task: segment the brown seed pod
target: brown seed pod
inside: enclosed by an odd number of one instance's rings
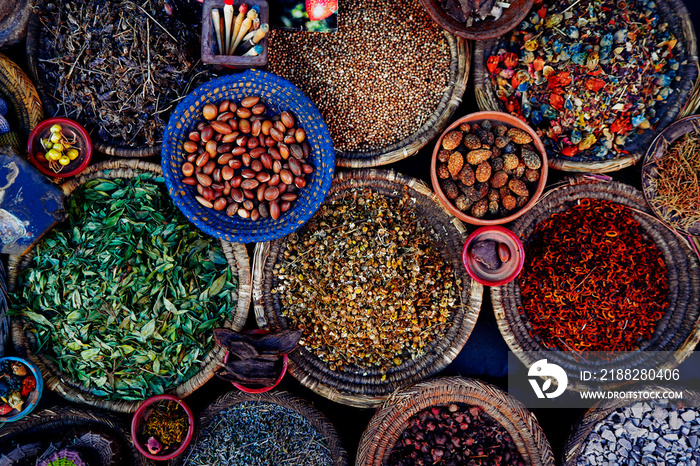
[[[540,156],[536,152],[523,148],[521,151],[521,158],[523,162],[527,167],[528,169],[537,170],[541,168],[542,162]]]
[[[507,170],[513,170],[517,167],[519,163],[519,159],[518,158],[515,154],[511,153],[505,153],[507,154],[503,154],[504,165],[504,169]]]
[[[525,172],[525,178],[530,182],[536,182],[539,180],[540,176],[540,170],[526,169]]]
[[[436,171],[439,178],[443,179],[447,179],[451,177],[450,172],[447,166],[447,164],[438,164]]]
[[[506,185],[508,181],[509,177],[506,173],[502,171],[497,171],[499,172],[494,173],[490,180],[490,186],[497,189]]]
[[[499,211],[500,205],[498,201],[489,201],[488,206],[488,210],[491,215],[497,215]]]
[[[508,128],[505,125],[499,124],[495,126],[494,126],[492,130],[494,134],[496,137],[503,136],[507,133]]]
[[[441,186],[443,191],[448,199],[456,199],[459,195],[459,189],[457,185],[453,181],[448,179],[443,181]]]
[[[519,196],[528,196],[529,194],[527,187],[524,182],[518,179],[511,179],[508,184],[509,189],[514,193]]]
[[[449,173],[453,177],[457,177],[461,170],[463,166],[464,162],[463,156],[458,152],[451,152],[447,165]]]
[[[500,201],[500,195],[497,189],[491,189],[488,194],[487,197],[489,201]]]
[[[447,163],[452,152],[445,149],[440,149],[437,156],[438,161],[442,163]]]
[[[459,196],[458,196],[456,200],[455,201],[455,205],[459,210],[464,212],[468,210],[473,204],[474,200],[473,202],[467,195],[463,194]]]
[[[490,161],[492,168],[493,171],[495,172],[503,170],[504,166],[504,159],[501,157],[496,157],[490,160]]]
[[[471,128],[470,124],[465,122],[466,123],[461,123],[459,127],[460,130],[466,133],[469,133],[471,129]]]
[[[515,197],[509,194],[509,195],[503,197],[502,199],[502,203],[503,207],[507,210],[513,210],[516,206],[516,202],[517,202]]]
[[[462,183],[466,186],[472,186],[475,182],[476,179],[474,171],[470,165],[466,164],[459,173],[458,177],[461,183]]]
[[[485,216],[488,210],[488,204],[489,204],[487,199],[481,199],[472,206],[470,211],[472,216],[477,218],[481,218]]]
[[[521,145],[531,143],[533,140],[531,136],[526,132],[518,128],[511,128],[507,130],[506,135],[516,144]]]
[[[522,178],[526,169],[528,168],[526,166],[521,160],[518,165],[513,171],[514,176],[517,178]]]
[[[456,149],[459,145],[462,140],[463,134],[461,131],[451,131],[445,135],[442,141],[442,147],[447,150],[452,151]]]
[[[481,140],[475,135],[473,134],[467,134],[464,138],[464,146],[468,149],[473,150],[480,149],[482,146]]]
[[[482,162],[488,160],[491,156],[491,151],[487,149],[477,149],[471,151],[467,153],[467,162],[472,165],[478,165]]]
[[[483,161],[476,167],[475,174],[476,180],[482,183],[488,181],[491,176],[491,166],[487,161]]]

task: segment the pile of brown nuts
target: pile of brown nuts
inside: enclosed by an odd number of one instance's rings
[[[309,160],[311,149],[304,129],[296,126],[295,117],[287,110],[271,118],[266,117],[267,108],[257,95],[243,98],[239,103],[228,100],[204,106],[202,112],[204,120],[197,125],[197,129],[189,133],[188,139],[183,145],[185,162],[182,166],[183,183],[197,187],[196,200],[203,206],[253,220],[269,217],[276,220],[284,212],[288,211],[298,196],[298,192],[308,184],[306,177],[315,171]]]
[[[492,466],[497,465],[524,466],[525,464],[512,438],[503,426],[481,408],[461,403],[452,403],[445,406],[432,406],[421,411],[408,420],[408,425],[394,446],[386,464],[390,466],[429,465],[435,464],[460,466],[465,465],[477,465]]]
[[[501,218],[509,215],[526,204],[535,190],[539,179],[543,160],[534,146],[532,137],[524,130],[484,120],[479,123],[462,123],[457,130],[448,132],[442,139],[436,168],[441,190],[457,209],[476,218]]]

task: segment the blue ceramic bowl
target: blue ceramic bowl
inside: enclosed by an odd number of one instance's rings
[[[36,387],[29,395],[23,407],[22,411],[18,411],[14,409],[5,415],[0,417],[0,422],[12,422],[23,418],[34,410],[40,399],[43,391],[43,379],[40,371],[34,363],[27,359],[13,356],[9,356],[0,358],[0,364],[6,361],[14,361],[19,362],[29,369],[29,370],[34,377],[36,382]]]
[[[224,76],[205,83],[181,101],[171,116],[164,133],[161,160],[166,185],[174,203],[192,223],[206,233],[223,240],[244,243],[268,241],[285,236],[306,223],[321,205],[330,188],[335,166],[335,154],[329,131],[323,119],[315,106],[301,91],[288,81],[277,76],[260,70],[248,70],[242,73]],[[217,104],[224,100],[240,101],[246,96],[259,96],[271,113],[278,114],[285,110],[291,112],[300,127],[304,128],[311,149],[310,162],[315,170],[307,179],[307,186],[299,191],[299,196],[290,209],[275,220],[269,217],[256,220],[245,219],[235,215],[230,217],[223,211],[217,211],[203,206],[195,199],[196,189],[182,182],[181,166],[185,162],[183,144],[188,139],[188,135],[203,120],[202,110],[205,105],[211,103]]]

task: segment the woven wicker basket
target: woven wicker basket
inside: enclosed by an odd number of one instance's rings
[[[71,407],[54,407],[30,414],[23,419],[3,427],[0,431],[0,462],[7,459],[10,464],[35,464],[35,460],[52,444],[60,444],[66,441],[66,446],[79,451],[84,459],[90,459],[89,463],[105,466],[127,466],[152,464],[147,459],[139,454],[131,441],[127,426],[114,416],[95,410],[81,410]]]
[[[43,354],[34,352],[36,338],[29,323],[16,319],[12,325],[12,337],[15,348],[21,355],[29,357],[41,370],[47,387],[70,401],[79,402],[114,411],[134,413],[142,401],[109,401],[92,394],[90,390],[77,381],[67,379],[60,371],[56,364]],[[238,300],[236,308],[224,325],[238,331],[242,329],[247,318],[250,301],[250,272],[249,257],[243,244],[222,242],[222,247],[231,269],[238,278]],[[136,160],[119,159],[91,166],[77,178],[69,181],[62,185],[63,192],[69,195],[79,186],[91,179],[100,178],[114,179],[119,178],[130,178],[145,172],[161,175],[161,168],[157,165]],[[209,380],[223,361],[225,350],[216,345],[207,356],[200,368],[199,372],[173,390],[172,394],[180,398],[186,397]],[[31,252],[20,258],[10,257],[10,283],[14,284],[20,269],[27,265]]]
[[[172,114],[165,130],[161,164],[168,189],[174,203],[190,221],[203,231],[225,241],[255,242],[266,241],[285,236],[302,226],[321,205],[330,187],[334,170],[334,151],[328,130],[316,107],[301,91],[288,81],[266,72],[258,70],[249,70],[242,73],[222,77],[203,84],[180,102]],[[247,96],[259,96],[272,113],[279,114],[283,111],[292,112],[296,121],[306,132],[306,139],[311,147],[309,162],[315,170],[307,179],[307,186],[298,192],[299,196],[290,209],[275,220],[270,217],[255,220],[245,219],[235,215],[230,217],[223,211],[217,211],[203,206],[195,198],[196,190],[182,182],[183,143],[188,140],[188,135],[202,119],[202,108],[208,103],[218,103],[224,100],[240,101]]]
[[[6,116],[13,132],[17,133],[18,138],[7,141],[20,153],[26,153],[26,143],[29,135],[34,128],[44,117],[41,101],[36,89],[27,75],[17,65],[4,55],[0,54],[0,95],[11,107]]]
[[[336,151],[336,163],[337,167],[367,168],[387,165],[404,159],[415,154],[445,129],[457,108],[461,105],[463,95],[466,89],[471,60],[470,48],[466,39],[454,36],[445,31],[445,36],[448,41],[452,58],[450,65],[450,75],[449,82],[433,114],[411,135],[404,140],[386,147],[378,148],[368,152],[348,152]]]
[[[343,448],[339,437],[333,425],[318,411],[308,403],[286,392],[274,391],[258,394],[243,393],[236,391],[226,393],[217,399],[202,412],[198,421],[195,435],[188,449],[171,463],[178,465],[183,464],[197,444],[202,431],[215,419],[219,412],[234,406],[240,403],[249,401],[273,404],[287,408],[306,418],[309,422],[323,437],[326,441],[332,457],[334,466],[348,466],[348,459],[347,454]]]
[[[424,409],[434,406],[442,406],[452,403],[462,403],[479,407],[501,424],[511,436],[519,452],[526,464],[536,466],[553,466],[555,462],[550,445],[535,417],[516,399],[499,389],[483,382],[459,377],[446,377],[423,382],[407,388],[399,390],[391,395],[373,417],[361,438],[356,462],[356,466],[380,466],[385,464],[394,446],[405,429],[410,418]]]
[[[305,386],[334,401],[356,407],[373,407],[381,403],[386,396],[399,387],[417,382],[442,370],[458,355],[474,327],[481,304],[483,287],[467,275],[461,260],[461,251],[466,238],[464,226],[459,220],[449,215],[440,205],[436,197],[423,182],[386,170],[358,170],[337,174],[329,195],[329,199],[343,196],[350,188],[368,188],[385,196],[399,198],[406,192],[416,200],[415,207],[440,235],[445,242],[439,246],[443,257],[449,258],[460,285],[461,304],[454,309],[452,325],[443,339],[432,343],[425,348],[422,356],[383,373],[378,369],[364,370],[360,373],[332,371],[326,363],[306,349],[300,348],[289,355],[288,371]],[[287,319],[282,316],[282,307],[279,297],[272,293],[276,280],[272,271],[286,243],[284,238],[271,243],[259,244],[254,259],[254,307],[258,324],[276,329],[287,327]]]
[[[684,239],[668,229],[652,215],[641,192],[627,185],[612,181],[593,181],[580,177],[544,194],[532,210],[511,225],[511,229],[525,243],[537,225],[555,213],[567,210],[582,199],[591,198],[608,200],[630,207],[632,214],[659,249],[667,267],[670,303],[651,338],[640,345],[640,351],[627,353],[616,360],[617,367],[662,368],[673,368],[689,355],[700,340],[700,263]],[[529,323],[519,312],[523,305],[518,279],[506,285],[491,288],[492,303],[500,331],[509,347],[528,368],[539,358],[534,358],[533,353],[544,349],[528,332]],[[548,360],[576,374],[581,370],[590,368],[588,361],[579,359],[574,352],[563,351],[547,351]],[[673,358],[659,363],[656,354],[662,352],[674,352]],[[570,378],[568,388],[581,389],[581,384]]]
[[[621,154],[614,158],[598,161],[574,161],[553,151],[548,147],[549,166],[555,169],[571,172],[600,173],[612,172],[633,165],[641,158],[652,141],[662,130],[677,118],[694,113],[700,103],[700,68],[698,64],[697,38],[687,9],[681,0],[671,0],[664,2],[656,2],[662,18],[669,23],[669,28],[684,46],[676,58],[682,63],[677,73],[683,78],[678,88],[669,98],[658,122],[654,128],[646,131],[625,145],[628,155]],[[481,110],[496,110],[505,111],[501,101],[497,98],[486,67],[486,60],[501,47],[501,38],[477,43],[474,53],[474,83],[477,102]]]
[[[563,457],[561,462],[562,466],[576,466],[579,455],[583,452],[588,437],[595,428],[598,423],[604,420],[616,410],[619,408],[624,408],[638,401],[640,401],[620,398],[599,403],[588,410],[574,428],[564,447],[563,453]],[[682,402],[685,406],[700,409],[700,392],[684,389]],[[641,391],[664,390],[664,391],[670,387],[645,386],[637,389]]]

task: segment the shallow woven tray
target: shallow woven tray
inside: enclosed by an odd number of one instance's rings
[[[633,404],[641,400],[619,399],[602,401],[588,410],[574,428],[572,433],[567,440],[564,448],[561,462],[562,466],[575,466],[579,455],[584,447],[589,434],[593,431],[597,423],[602,421],[608,417],[612,412],[619,408],[623,408]],[[683,389],[683,397],[682,401],[685,406],[700,408],[700,393],[687,389]],[[669,388],[669,387],[646,386],[638,389],[642,391]]]
[[[629,155],[618,154],[618,156],[610,159],[597,161],[573,161],[564,156],[559,157],[548,148],[549,166],[554,169],[571,172],[600,173],[612,172],[633,165],[642,157],[653,140],[662,130],[676,119],[694,113],[700,104],[700,68],[698,62],[697,38],[687,9],[681,0],[669,0],[656,3],[661,15],[669,24],[669,28],[684,45],[683,54],[678,60],[682,63],[677,74],[683,79],[663,108],[664,112],[654,129],[647,130],[640,136],[636,137],[625,145],[625,150],[629,151]],[[499,49],[500,38],[491,40],[477,42],[474,53],[474,80],[476,99],[480,109],[505,111],[501,103],[497,98],[486,67],[486,59]]]
[[[402,386],[417,382],[438,372],[448,365],[459,353],[473,330],[481,304],[483,287],[467,275],[461,259],[463,245],[466,238],[465,229],[461,222],[447,213],[440,205],[434,193],[421,181],[387,170],[358,170],[339,173],[335,179],[328,198],[340,197],[349,188],[368,188],[390,197],[401,197],[404,191],[416,199],[415,206],[445,241],[440,247],[443,257],[449,257],[457,278],[461,281],[461,305],[454,309],[452,325],[443,339],[426,346],[424,355],[416,360],[408,361],[384,374],[379,369],[365,370],[361,373],[331,371],[327,364],[307,350],[300,347],[289,356],[289,372],[305,386],[325,397],[337,402],[356,407],[373,407],[378,405],[392,392]],[[254,305],[258,326],[268,326],[274,329],[287,328],[287,320],[282,314],[280,299],[270,291],[276,286],[272,270],[286,242],[285,238],[269,243],[259,244],[254,258]]]
[[[544,194],[532,210],[510,225],[511,230],[525,243],[537,225],[555,213],[567,210],[581,199],[592,198],[609,200],[633,208],[632,214],[659,249],[667,267],[669,286],[669,305],[650,339],[641,343],[639,351],[627,353],[616,360],[617,367],[632,368],[673,368],[690,355],[700,339],[700,264],[686,241],[664,226],[651,212],[641,192],[623,183],[612,181],[593,181],[582,176]],[[527,328],[529,324],[517,310],[524,307],[517,279],[506,285],[491,288],[492,302],[499,329],[509,347],[528,368],[538,359],[526,352],[543,351],[543,347],[529,335]],[[577,375],[580,370],[590,368],[588,361],[576,358],[573,352],[552,350],[547,352],[548,359]],[[672,359],[651,365],[658,351],[674,352]],[[582,389],[580,382],[569,377],[569,388]]]
[[[33,350],[36,339],[30,324],[23,320],[17,319],[12,322],[12,338],[16,351],[23,356],[28,357],[40,368],[46,387],[71,401],[89,404],[96,407],[119,412],[134,413],[142,401],[110,401],[94,395],[80,383],[66,378],[55,363],[42,354],[35,354]],[[250,271],[249,258],[245,246],[239,243],[222,242],[222,248],[231,269],[238,278],[237,305],[231,316],[223,325],[238,331],[242,329],[247,318],[250,301]],[[161,174],[160,166],[136,160],[117,159],[88,167],[77,179],[73,179],[61,185],[65,194],[69,195],[79,186],[91,179],[100,178],[114,179],[119,178],[131,178],[145,172]],[[174,389],[171,393],[181,398],[186,397],[209,380],[223,361],[225,350],[216,344],[202,364],[198,373]],[[10,267],[11,283],[15,283],[19,272],[31,259],[31,252],[20,258],[10,257]]]
[[[252,394],[236,391],[231,391],[218,398],[201,413],[192,442],[185,452],[171,462],[177,465],[182,464],[197,443],[199,435],[216,417],[219,412],[242,402],[251,401],[276,404],[294,411],[307,419],[318,432],[324,437],[330,450],[334,466],[344,466],[348,465],[347,453],[343,448],[339,437],[333,425],[327,420],[323,414],[305,401],[283,391],[271,391],[259,394]]]
[[[105,466],[120,466],[147,465],[152,463],[138,453],[131,440],[127,426],[113,415],[95,410],[78,409],[71,407],[54,407],[29,414],[24,418],[13,423],[7,424],[0,430],[0,460],[10,458],[18,462],[23,459],[34,464],[34,459],[48,448],[50,443],[58,444],[61,440],[70,438],[72,434],[80,434],[82,440],[74,446],[81,450],[89,452],[101,461],[90,463]]]
[[[336,166],[341,167],[366,168],[387,165],[404,159],[415,154],[445,129],[457,108],[461,105],[463,95],[466,89],[471,60],[470,46],[466,39],[444,32],[448,42],[452,58],[450,65],[450,79],[441,99],[432,115],[426,120],[420,128],[407,138],[394,144],[367,152],[345,152],[336,150]]]
[[[22,153],[26,153],[26,143],[29,135],[35,126],[44,119],[42,104],[36,89],[27,75],[17,65],[4,55],[0,53],[0,96],[7,102],[10,107],[6,116],[12,130],[18,133],[20,137],[19,146],[15,148]]]
[[[53,103],[52,93],[44,86],[44,77],[39,74],[38,62],[42,35],[46,33],[37,15],[32,12],[27,28],[26,47],[27,69],[44,103],[45,109],[48,115],[52,117],[58,116],[58,109]],[[139,147],[135,147],[120,146],[103,142],[99,138],[91,136],[94,150],[109,155],[128,158],[141,158],[160,155],[161,145]]]
[[[373,417],[361,438],[356,462],[356,466],[383,466],[388,459],[394,446],[406,428],[409,418],[426,408],[454,403],[463,403],[481,408],[502,425],[511,436],[518,450],[526,464],[536,466],[554,466],[555,462],[550,445],[535,416],[526,409],[524,405],[514,398],[496,387],[477,380],[455,377],[446,377],[423,382],[397,391],[391,395]]]

